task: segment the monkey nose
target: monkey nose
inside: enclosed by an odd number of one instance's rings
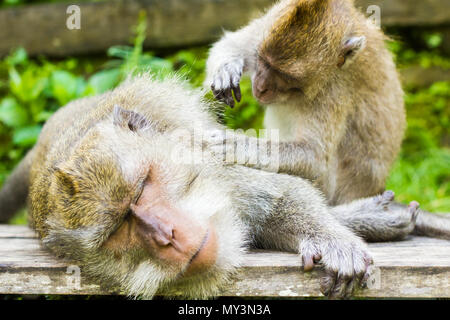
[[[267,87],[263,86],[258,86],[257,88],[258,94],[262,95],[266,93],[267,93],[268,90]]]
[[[133,207],[131,211],[135,218],[137,218],[138,223],[153,239],[157,245],[162,246],[168,246],[170,243],[176,247],[174,239],[175,232],[174,228],[172,224],[166,222],[162,222],[158,217],[147,215],[142,215],[138,213],[138,210],[133,210]]]
[[[154,221],[156,222],[149,225],[146,223],[148,227],[151,230],[151,234],[156,243],[161,246],[166,246],[173,243],[174,237],[173,238],[174,232],[174,231],[173,227],[165,225],[165,224],[158,223],[158,221]]]

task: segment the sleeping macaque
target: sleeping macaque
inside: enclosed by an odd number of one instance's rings
[[[236,32],[228,33],[212,47],[207,63],[207,77],[204,85],[211,87],[215,96],[232,107],[241,99],[240,82],[242,74],[250,74],[254,98],[266,106],[265,125],[266,129],[279,129],[279,163],[278,172],[301,176],[312,181],[325,194],[328,204],[337,205],[350,202],[359,198],[373,196],[383,192],[390,168],[400,149],[406,123],[402,88],[392,56],[385,46],[386,36],[357,10],[351,0],[282,0],[272,7],[267,13]],[[450,219],[423,211],[417,220],[414,233],[424,235],[450,239]],[[263,155],[254,156],[255,151],[247,150],[247,157],[262,159]],[[252,168],[267,169],[262,163],[254,163]],[[224,137],[225,144],[231,143],[236,137]],[[220,143],[215,150],[219,154],[225,150]]]
[[[209,112],[210,106],[202,99],[202,91],[191,90],[176,78],[158,82],[144,75],[127,81],[113,91],[97,96],[74,101],[54,114],[44,127],[38,142],[8,180],[0,193],[1,221],[6,221],[25,199],[16,199],[11,191],[21,187],[24,191],[15,196],[22,197],[28,193],[28,207],[31,226],[36,230],[44,245],[57,255],[70,258],[83,267],[83,272],[105,285],[117,286],[130,296],[149,298],[171,286],[181,287],[187,298],[202,298],[219,294],[222,286],[242,260],[246,249],[250,246],[298,253],[306,272],[319,263],[325,271],[320,283],[324,295],[331,297],[348,297],[356,287],[364,284],[371,271],[372,258],[361,238],[377,240],[380,226],[382,237],[389,230],[400,238],[411,231],[411,222],[417,218],[417,204],[413,202],[407,209],[391,209],[392,193],[388,191],[379,196],[332,208],[327,205],[322,193],[306,180],[298,177],[258,170],[239,165],[226,165],[209,152],[209,144],[202,141],[202,161],[180,161],[180,156],[189,155],[193,147],[176,133],[180,130],[189,134],[199,130],[209,137],[211,131],[223,129]],[[377,213],[378,223],[365,223],[366,212]]]

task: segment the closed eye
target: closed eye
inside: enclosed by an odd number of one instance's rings
[[[198,177],[199,177],[200,173],[201,172],[199,172],[195,174],[187,185],[187,189],[189,190],[192,186]]]
[[[132,203],[136,204],[141,196],[145,187],[146,184],[150,181],[149,177],[145,177],[145,178],[140,179],[137,184],[136,191],[136,195],[133,200]]]

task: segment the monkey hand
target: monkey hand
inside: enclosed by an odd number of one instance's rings
[[[315,264],[319,264],[323,267],[325,275],[321,278],[320,285],[322,293],[329,298],[345,298],[349,297],[357,286],[365,287],[372,270],[373,260],[365,245],[359,238],[352,236],[351,239],[345,237],[324,239],[305,239],[300,242],[300,250],[303,262],[304,270],[309,271],[313,269]]]
[[[261,163],[265,163],[268,162],[267,150],[260,146],[264,140],[242,134],[236,133],[230,130],[216,130],[211,132],[203,138],[206,143],[205,146],[212,156],[219,161],[229,165],[236,164],[244,165],[250,167],[261,169]]]
[[[225,103],[233,108],[235,103],[234,98],[238,101],[239,103],[241,99],[241,95],[240,82],[244,67],[244,59],[237,59],[230,62],[223,64],[216,72],[213,77],[211,88],[215,98]],[[235,94],[233,99],[233,92]]]

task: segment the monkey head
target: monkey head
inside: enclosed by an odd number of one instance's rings
[[[74,148],[68,160],[54,166],[49,191],[49,214],[46,221],[48,228],[44,243],[55,252],[80,262],[84,271],[106,283],[116,283],[128,295],[149,298],[163,289],[167,292],[172,287],[182,287],[181,293],[187,297],[204,297],[214,295],[241,259],[245,242],[245,231],[235,214],[222,181],[214,178],[217,169],[207,165],[179,163],[172,155],[175,149],[178,154],[183,147],[168,134],[163,127],[138,113],[115,106],[110,117],[92,127]]]
[[[290,100],[306,99],[313,100],[320,91],[331,81],[337,81],[339,77],[364,48],[366,39],[360,25],[351,20],[358,15],[348,0],[295,0],[286,6],[284,13],[276,20],[273,26],[259,47],[255,73],[252,78],[254,96],[261,102],[265,104],[284,103]]]

